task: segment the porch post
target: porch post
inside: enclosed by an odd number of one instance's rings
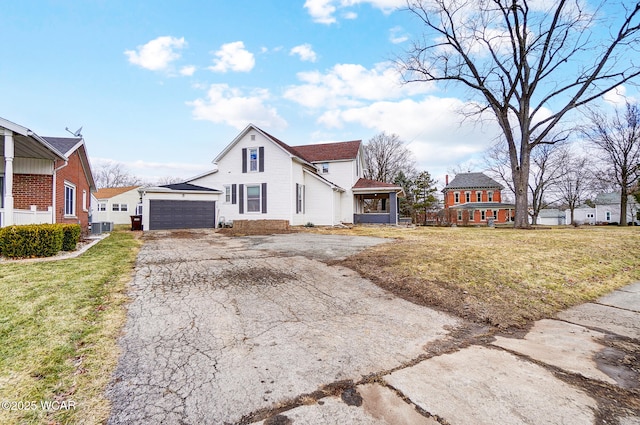
[[[6,129],[4,131],[4,146],[5,168],[5,173],[4,182],[5,186],[4,203],[4,221],[3,226],[9,226],[14,224],[13,209],[14,202],[13,193],[13,171],[14,149],[14,145],[13,132]]]
[[[388,223],[396,225],[398,224],[398,208],[397,195],[395,192],[391,192],[390,194],[389,192],[389,212],[390,222]]]

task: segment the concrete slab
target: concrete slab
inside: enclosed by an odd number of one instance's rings
[[[195,239],[172,237],[148,239],[141,250],[131,290],[127,324],[120,342],[123,351],[109,393],[113,408],[109,424],[150,423],[220,424],[237,422],[256,410],[275,408],[303,394],[308,394],[332,382],[351,379],[356,381],[369,374],[394,368],[422,354],[424,345],[447,335],[449,329],[460,324],[459,319],[394,297],[350,269],[334,266],[300,256],[280,256],[270,252],[251,249],[239,239],[206,235]]]
[[[388,425],[440,425],[434,419],[426,417],[417,412],[415,408],[403,400],[393,391],[383,386],[376,384],[369,384],[357,387],[357,391],[360,396],[356,403],[346,403],[338,397],[327,397],[320,400],[316,403],[303,406],[290,410],[260,422],[261,425],[280,424],[307,424],[311,425],[324,424],[357,424]]]
[[[640,292],[628,291],[623,289],[621,290],[617,290],[605,296],[598,299],[597,303],[610,306],[628,310],[640,313]]]
[[[629,292],[636,293],[640,293],[640,282],[636,282],[634,283],[629,285],[619,290]]]
[[[260,422],[261,425],[306,425],[329,424],[376,425],[392,425],[383,419],[378,419],[371,416],[363,409],[357,406],[350,406],[346,404],[338,397],[328,397],[319,401],[319,404],[305,405],[285,412]]]
[[[558,313],[557,317],[562,320],[596,329],[602,330],[631,338],[640,339],[640,313],[632,311],[609,306],[591,303],[586,303]]]
[[[390,389],[378,384],[368,384],[366,385],[358,386],[357,389],[363,400],[362,407],[368,414],[377,419],[382,419],[387,423],[395,425],[438,425],[438,422],[432,418],[428,418],[417,412],[414,406],[406,402]]]
[[[555,320],[543,320],[536,322],[524,339],[497,337],[494,345],[525,355],[534,359],[592,379],[596,379],[615,385],[617,381],[599,369],[593,357],[605,347],[601,344],[596,341],[604,337],[603,333],[590,330],[581,326]]]
[[[640,417],[634,416],[636,417],[632,417],[628,416],[629,417],[618,418],[618,421],[620,425],[640,425]]]
[[[473,346],[454,353],[431,358],[412,367],[399,370],[383,379],[426,411],[443,419],[452,425],[480,424],[500,424],[504,425],[521,424],[551,424],[579,425],[594,423],[594,410],[598,408],[596,401],[580,391],[557,379],[548,370],[501,350],[477,346]]]

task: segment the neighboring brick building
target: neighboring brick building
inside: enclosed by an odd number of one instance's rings
[[[489,219],[493,219],[494,223],[506,223],[512,221],[515,208],[513,204],[502,203],[502,192],[503,186],[483,173],[473,173],[469,172],[459,174],[449,183],[447,175],[445,188],[443,189],[444,197],[445,216],[449,223],[466,225],[487,224]]]
[[[91,171],[83,137],[70,138],[42,137],[27,128],[0,117],[0,139],[1,145],[0,156],[0,227],[15,224],[54,223],[79,223],[85,232],[88,230],[90,196],[95,190],[95,185]]]

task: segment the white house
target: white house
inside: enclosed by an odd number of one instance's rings
[[[594,201],[595,207],[591,207],[584,205],[579,207],[574,210],[574,221],[579,224],[597,224],[620,223],[621,219],[620,214],[620,192],[614,192],[610,193],[601,193],[597,195]],[[627,223],[634,222],[639,223],[638,214],[640,207],[633,196],[628,196],[626,219]],[[566,222],[570,224],[570,209],[565,210],[566,218]]]
[[[140,202],[140,195],[138,191],[139,186],[128,186],[124,187],[103,188],[95,192],[95,204],[92,204],[92,222],[112,222],[115,224],[129,224],[131,221],[130,215],[138,215],[137,207]]]
[[[215,168],[211,171],[187,180],[181,184],[140,189],[143,201],[143,229],[150,230],[165,228],[210,227],[209,211],[215,211],[215,223],[261,219],[287,220],[291,225],[334,225],[342,223],[367,222],[397,224],[397,196],[402,194],[402,187],[363,179],[363,149],[361,141],[308,145],[292,147],[253,125],[248,125],[213,161]],[[384,199],[375,211],[365,211],[365,202],[370,199]]]

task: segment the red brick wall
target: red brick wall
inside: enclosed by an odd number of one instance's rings
[[[14,174],[13,180],[14,209],[30,209],[30,205],[36,205],[38,211],[47,211],[48,207],[52,206],[52,195],[53,177],[50,175],[26,174]]]
[[[55,214],[57,223],[80,223],[84,233],[88,230],[88,211],[84,211],[85,205],[82,205],[83,195],[83,190],[86,191],[87,204],[86,209],[90,209],[90,188],[83,169],[78,151],[75,151],[69,158],[67,166],[57,171],[56,178],[56,209]],[[64,188],[65,181],[75,185],[75,195],[76,215],[73,217],[65,217],[64,214]],[[56,161],[55,169],[63,165],[62,161]]]

